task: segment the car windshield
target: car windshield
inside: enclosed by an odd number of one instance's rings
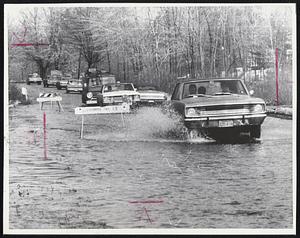
[[[133,84],[115,84],[113,85],[104,85],[103,88],[103,92],[107,92],[122,91],[127,90],[134,91],[134,89],[132,85]]]
[[[184,84],[183,91],[183,98],[191,97],[204,96],[212,96],[225,95],[236,94],[245,95],[247,94],[246,90],[240,80],[212,80],[210,81],[206,81],[188,82]]]
[[[152,86],[142,86],[138,88],[138,89],[142,91],[151,90],[157,90],[156,87]]]

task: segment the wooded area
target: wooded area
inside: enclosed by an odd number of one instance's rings
[[[211,7],[137,7],[78,7],[66,8],[50,7],[44,8],[40,7],[25,10],[17,17],[9,19],[9,73],[10,79],[18,80],[25,79],[28,73],[37,72],[44,78],[53,69],[58,69],[77,77],[91,67],[106,70],[116,75],[118,80],[136,83],[153,84],[168,92],[172,90],[176,82],[182,78],[189,77],[195,77],[199,78],[232,76],[243,78],[246,82],[252,84],[256,81],[274,79],[275,48],[279,48],[279,63],[281,80],[292,81],[291,67],[292,31],[292,11],[290,7],[236,6],[225,6]]]

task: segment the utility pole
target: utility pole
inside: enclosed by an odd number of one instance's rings
[[[80,78],[80,74],[81,68],[80,70],[81,66],[81,50],[82,52],[81,48],[80,51],[78,62],[78,79]]]
[[[279,99],[278,90],[279,85],[278,78],[278,48],[276,48],[275,51],[275,71],[276,87],[276,104],[278,107],[279,103]]]

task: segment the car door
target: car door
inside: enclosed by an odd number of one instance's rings
[[[179,113],[183,116],[184,116],[184,105],[181,101],[181,100],[183,85],[182,83],[178,83],[175,87],[173,93],[171,97],[172,107],[175,111]]]

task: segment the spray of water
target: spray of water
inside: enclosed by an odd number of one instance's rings
[[[158,107],[141,107],[133,113],[124,115],[124,124],[123,128],[120,124],[113,126],[112,124],[113,131],[102,131],[98,133],[86,134],[85,139],[107,140],[128,141],[164,141],[189,142],[202,143],[207,141],[203,138],[196,138],[190,139],[189,134],[187,129],[184,125],[182,121],[180,116],[169,107],[169,105],[165,105]]]
[[[186,132],[187,131],[185,127],[181,121],[179,116],[175,113],[168,109],[159,107],[145,107],[139,109],[135,116],[130,118],[128,122],[128,127],[132,132],[136,136],[150,138],[175,139],[185,139],[187,135]]]

